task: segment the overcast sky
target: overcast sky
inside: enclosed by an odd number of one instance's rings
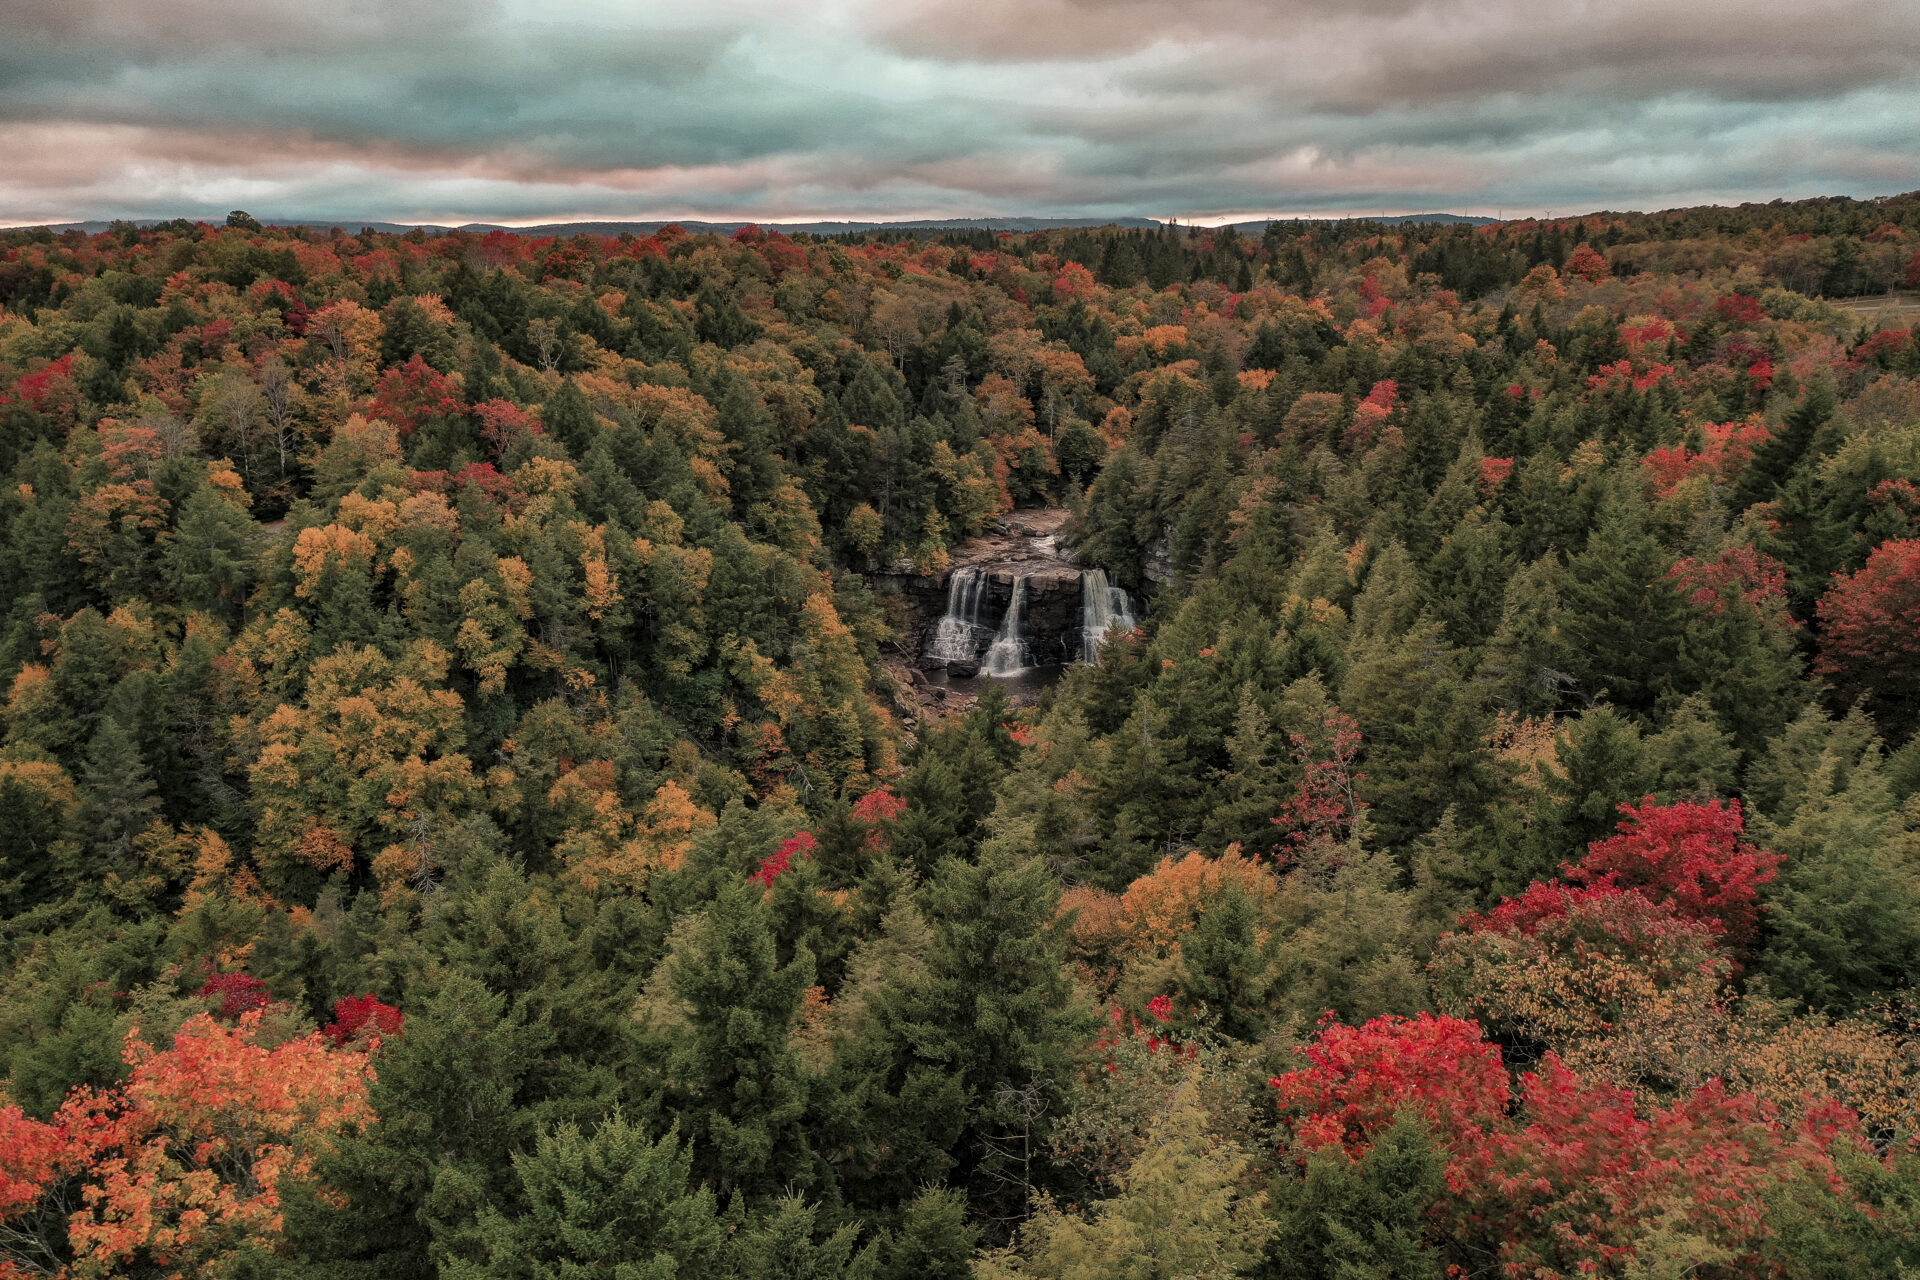
[[[225,214],[448,222],[681,217],[785,219],[1007,215],[1172,215],[1206,221],[1284,212],[1570,212],[1836,193],[1860,196],[1920,189],[1920,0],[827,0],[703,0],[677,5],[557,0],[0,0],[0,223]]]

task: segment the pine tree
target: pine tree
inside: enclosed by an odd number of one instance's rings
[[[1763,890],[1765,936],[1756,967],[1766,975],[1774,991],[1792,1002],[1838,1013],[1850,1012],[1907,983],[1920,964],[1920,900],[1903,857],[1899,825],[1874,746],[1849,767],[1829,751],[1810,772],[1805,796],[1787,822],[1756,816],[1750,827],[1755,842],[1785,858],[1776,879]]]
[[[1306,1157],[1304,1172],[1288,1160],[1267,1185],[1275,1231],[1262,1265],[1249,1272],[1260,1280],[1323,1280],[1328,1277],[1377,1280],[1439,1280],[1444,1271],[1440,1255],[1427,1244],[1427,1215],[1445,1192],[1444,1162],[1435,1150],[1427,1126],[1410,1110],[1375,1137],[1371,1148],[1356,1160],[1336,1146],[1319,1148]]]
[[[714,1274],[725,1234],[713,1190],[693,1185],[691,1155],[674,1128],[652,1142],[641,1128],[615,1112],[587,1135],[571,1123],[541,1134],[533,1151],[514,1154],[512,1162],[525,1208],[511,1215],[492,1205],[482,1211],[477,1232],[486,1257],[482,1263],[453,1259],[441,1272],[451,1280],[513,1280],[534,1275],[564,1275],[576,1280],[673,1280],[687,1275]]]
[[[154,777],[129,731],[116,718],[104,716],[89,745],[82,775],[79,803],[72,815],[68,838],[82,849],[83,862],[74,868],[73,889],[108,881],[132,881],[140,874],[136,839],[161,816]]]
[[[1644,506],[1631,490],[1627,496],[1609,494],[1585,550],[1570,562],[1562,599],[1573,670],[1588,697],[1606,696],[1622,708],[1639,711],[1650,709],[1662,693],[1673,687],[1686,620],[1686,605],[1667,577],[1672,560],[1648,531]]]
[[[668,961],[672,993],[684,1004],[685,1031],[671,1037],[665,1073],[668,1090],[665,1105],[679,1117],[692,1142],[700,1175],[724,1192],[766,1197],[784,1188],[808,1188],[819,1176],[802,1121],[807,1105],[807,1083],[790,1040],[804,993],[814,980],[814,960],[803,948],[784,966],[777,962],[772,920],[760,885],[742,879],[724,887]]]

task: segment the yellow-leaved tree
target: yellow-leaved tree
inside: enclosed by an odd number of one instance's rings
[[[1248,1192],[1244,1185],[1252,1156],[1211,1129],[1199,1095],[1197,1068],[1173,1093],[1165,1110],[1154,1120],[1141,1153],[1118,1179],[1118,1195],[1097,1204],[1085,1218],[1044,1199],[1021,1233],[1018,1246],[983,1255],[975,1272],[983,1280],[1205,1280],[1239,1275],[1258,1260],[1274,1226],[1264,1211],[1265,1192]]]
[[[251,770],[259,863],[271,889],[296,897],[310,895],[322,878],[385,845],[376,867],[388,888],[395,877],[431,871],[431,832],[436,824],[455,820],[482,802],[483,786],[466,754],[462,702],[444,686],[452,656],[428,640],[419,640],[394,661],[372,646],[342,648],[314,662],[302,706],[280,705],[257,727],[262,748]]]

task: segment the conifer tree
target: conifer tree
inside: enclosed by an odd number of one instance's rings
[[[724,886],[686,939],[686,949],[669,957],[671,991],[685,1005],[685,1031],[670,1038],[665,1069],[668,1108],[679,1117],[692,1142],[700,1175],[726,1194],[771,1195],[782,1189],[811,1187],[819,1176],[802,1121],[807,1105],[807,1083],[790,1040],[803,995],[814,979],[814,960],[803,948],[785,965],[777,963],[771,917],[761,885],[743,880]]]

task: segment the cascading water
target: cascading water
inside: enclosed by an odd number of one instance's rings
[[[981,670],[983,674],[1002,677],[1016,674],[1032,666],[1031,653],[1024,635],[1024,615],[1027,590],[1027,575],[1019,575],[1014,578],[1009,606],[997,633],[982,661]]]
[[[1090,663],[1097,661],[1099,649],[1110,629],[1116,625],[1130,632],[1136,624],[1130,598],[1124,588],[1110,584],[1104,570],[1096,568],[1082,571],[1082,660]]]
[[[950,579],[946,613],[940,620],[928,651],[930,656],[947,661],[973,662],[978,654],[982,638],[992,632],[981,616],[982,608],[989,602],[990,584],[988,575],[975,565],[954,569]]]

